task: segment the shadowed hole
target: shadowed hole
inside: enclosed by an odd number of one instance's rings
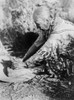
[[[26,33],[25,35],[19,34],[18,35],[15,40],[13,44],[12,50],[14,52],[10,54],[13,56],[22,57],[23,57],[27,51],[35,41],[37,38],[38,36],[39,35],[32,32],[28,32],[30,33]]]
[[[1,40],[3,44],[6,49],[10,49],[8,50],[11,55],[17,57],[23,57],[32,44],[34,43],[38,36],[38,34],[33,32],[29,32],[24,34],[24,35],[19,32],[16,32],[16,31],[12,29],[13,30],[9,29],[8,32],[2,32],[0,35]]]

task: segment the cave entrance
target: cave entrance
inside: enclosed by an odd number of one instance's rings
[[[10,54],[13,56],[19,57],[23,57],[26,53],[27,51],[35,41],[37,39],[38,35],[38,34],[33,32],[29,32],[27,33],[24,35],[23,35],[19,33],[16,34],[18,34],[13,43],[12,51],[14,51]]]
[[[11,55],[17,57],[23,57],[31,46],[35,41],[37,39],[38,35],[38,33],[30,32],[25,33],[24,36],[20,31],[16,31],[14,28],[10,28],[6,30],[3,30],[0,34],[0,39],[2,42],[2,43],[6,49],[7,49],[10,54]]]

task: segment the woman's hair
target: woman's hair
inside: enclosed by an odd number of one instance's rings
[[[49,25],[53,25],[56,15],[57,12],[56,9],[47,5],[42,5],[44,6],[41,6],[34,10],[33,15],[33,19],[36,24],[37,25],[44,24],[44,22],[41,23],[42,19],[43,21],[46,20],[47,20],[49,24]],[[39,27],[39,26],[38,25],[38,27]]]
[[[36,25],[40,25],[43,24],[41,25],[48,24],[44,22],[47,21],[49,24],[50,12],[50,11],[48,7],[46,6],[41,6],[36,9],[35,10],[33,14],[33,19],[36,24]]]
[[[40,19],[44,18],[48,20],[50,15],[50,12],[48,7],[46,6],[40,6],[42,7],[38,7],[37,10],[36,8],[33,14],[33,18],[36,23],[39,19]]]

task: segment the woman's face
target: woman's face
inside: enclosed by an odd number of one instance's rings
[[[37,22],[39,25],[41,29],[48,30],[50,26],[50,19],[44,18],[39,18]]]

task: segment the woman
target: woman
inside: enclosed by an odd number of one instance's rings
[[[34,12],[33,15],[33,19],[38,29],[39,29],[39,34],[38,32],[39,35],[37,39],[27,52],[23,59],[24,62],[34,54],[35,54],[38,49],[45,43],[48,37],[47,35],[49,34],[49,28],[51,20],[50,22],[51,18],[50,20],[50,12],[48,7],[46,6],[40,6],[42,7],[38,7]]]

